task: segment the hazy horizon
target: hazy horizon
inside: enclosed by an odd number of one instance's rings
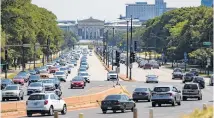
[[[44,8],[48,9],[48,10],[53,12],[57,17],[58,20],[77,20],[86,19],[92,16],[94,18],[107,21],[116,20],[119,16],[120,14],[125,15],[125,8],[126,4],[130,3],[141,2],[148,2],[148,4],[154,4],[154,0],[141,0],[143,1],[136,0],[138,1],[132,0],[32,0],[32,3]],[[173,7],[177,8],[186,7],[191,7],[200,6],[201,2],[201,0],[165,0],[163,1],[167,2],[167,7]]]

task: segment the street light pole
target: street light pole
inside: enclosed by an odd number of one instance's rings
[[[108,29],[107,32],[107,64],[109,69],[109,56],[108,43],[109,43],[108,40]]]
[[[36,42],[34,45],[34,70],[36,66],[35,66],[36,54],[35,55],[36,51]]]
[[[113,69],[113,65],[114,67],[113,60],[113,45],[112,48],[112,71]],[[114,40],[114,26],[113,28],[113,42]]]
[[[106,39],[105,44],[106,42],[105,46],[105,50],[106,56],[105,54],[106,58],[106,66],[107,64],[107,63],[108,59],[107,61],[108,56],[107,53],[108,49],[107,45],[108,47],[107,41],[108,43],[107,36],[107,31],[106,34]]]
[[[49,61],[49,37],[47,40],[47,64]]]
[[[128,78],[128,70],[129,60],[128,56],[129,58],[128,54],[128,50],[129,42],[128,37],[129,37],[128,33],[129,33],[128,27],[129,25],[129,21],[127,21],[127,43],[126,48],[127,54],[127,58],[126,62],[127,60],[126,64],[126,68],[127,66],[126,71],[126,78]]]
[[[133,48],[132,41],[133,43],[132,38],[132,14],[131,16],[131,34],[130,47],[130,54],[133,52]],[[132,64],[133,62],[131,62],[130,65],[130,74],[129,78],[131,81],[132,77]],[[131,54],[130,57],[130,61],[132,57],[131,58]],[[131,60],[133,61],[133,59]]]
[[[24,71],[25,67],[24,67],[26,65],[24,64],[24,45],[22,46],[22,71]],[[24,44],[24,43],[23,43]]]
[[[7,69],[8,65],[8,51],[6,46],[5,49],[5,77],[7,80],[7,73],[8,67]]]

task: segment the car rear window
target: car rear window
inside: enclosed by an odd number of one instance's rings
[[[4,89],[7,90],[18,90],[18,86],[8,86]]]
[[[27,99],[30,100],[43,100],[48,99],[48,95],[41,95],[35,94],[37,95],[29,95],[31,96]]]
[[[105,100],[120,100],[121,99],[121,95],[110,95],[106,97]]]
[[[191,73],[187,73],[186,76],[193,76],[193,74]]]
[[[155,87],[154,90],[154,92],[166,92],[170,91],[170,87]]]
[[[198,89],[198,86],[195,84],[186,84],[185,86],[184,84],[184,89]]]
[[[134,91],[138,92],[147,91],[149,89],[145,88],[136,88]]]

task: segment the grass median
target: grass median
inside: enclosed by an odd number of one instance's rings
[[[182,116],[181,118],[213,118],[213,106],[211,106],[206,109],[208,110],[201,110],[197,109],[193,111],[195,112],[190,113],[192,114]]]

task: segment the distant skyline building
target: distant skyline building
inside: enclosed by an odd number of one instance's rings
[[[137,2],[133,4],[127,4],[126,9],[126,18],[130,18],[132,14],[132,16],[133,18],[138,19],[142,21],[146,21],[146,20],[154,18],[154,17],[162,15],[163,13],[174,9],[176,8],[168,8],[166,7],[167,3],[162,0],[155,0],[155,4],[149,4],[146,2]]]
[[[213,7],[213,0],[201,0],[201,5],[204,6],[209,7]]]

